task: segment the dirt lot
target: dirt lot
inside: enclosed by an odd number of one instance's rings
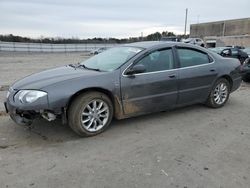
[[[43,120],[36,121],[31,129],[15,125],[7,116],[0,116],[0,187],[66,187],[82,187],[86,188],[95,187],[135,187],[206,188],[245,188],[250,186],[250,98],[250,85],[244,83],[241,89],[232,94],[228,104],[223,108],[214,110],[201,105],[197,105],[175,110],[113,122],[108,130],[102,134],[91,138],[79,138],[66,126],[61,125],[59,121],[49,123]],[[77,60],[82,58],[81,54],[70,54],[48,55],[44,56],[38,54],[34,55],[34,61],[44,62],[44,59],[48,60],[48,66],[33,65],[32,55],[14,58],[24,63],[11,63],[12,65],[7,64],[12,62],[11,57],[0,57],[1,73],[1,84],[9,84],[17,78],[24,76],[22,65],[28,60],[27,65],[36,67],[25,73],[35,72],[47,67],[70,63],[72,58]],[[9,68],[2,69],[4,62]],[[52,64],[52,60],[59,60],[56,64]],[[9,74],[11,78],[4,77]],[[9,69],[15,66],[14,70]]]

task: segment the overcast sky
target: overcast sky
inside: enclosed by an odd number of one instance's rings
[[[33,37],[38,37],[42,36],[47,37],[77,37],[81,38],[104,37],[115,37],[120,38],[132,36],[140,36],[142,31],[144,35],[159,31],[167,30],[182,34],[184,31],[185,8],[189,8],[188,21],[188,31],[189,29],[189,24],[200,22],[206,22],[227,19],[250,17],[250,0],[171,0],[82,0],[0,0],[0,34],[11,34]]]

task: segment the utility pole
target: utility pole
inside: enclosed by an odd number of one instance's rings
[[[222,36],[225,36],[225,34],[226,22],[224,20],[223,27]]]
[[[188,12],[188,8],[186,8],[185,22],[185,24],[184,35],[186,35],[187,27],[187,22]]]
[[[197,24],[199,24],[200,16],[199,14],[197,17]]]

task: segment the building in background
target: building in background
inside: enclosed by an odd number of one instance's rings
[[[234,46],[241,46],[250,47],[250,18],[245,18],[241,19],[228,20],[213,22],[196,24],[192,24],[190,27],[190,37],[196,38],[202,38],[205,42],[208,48],[209,47],[213,47]]]

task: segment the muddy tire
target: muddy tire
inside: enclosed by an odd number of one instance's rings
[[[75,132],[79,135],[85,137],[94,136],[101,133],[102,132],[108,127],[112,120],[113,116],[113,106],[111,101],[108,96],[102,93],[98,92],[88,92],[80,95],[76,97],[70,105],[68,112],[68,123],[71,128]]]
[[[216,81],[211,91],[207,100],[206,105],[212,108],[219,108],[224,106],[228,100],[229,99],[230,91],[230,84],[227,79],[221,78]]]

